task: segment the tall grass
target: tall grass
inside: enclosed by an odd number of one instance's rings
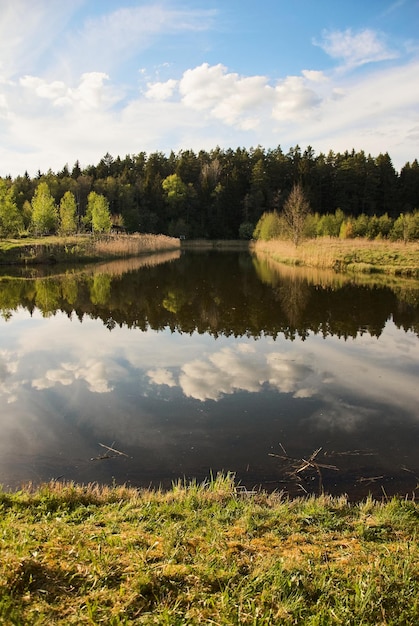
[[[298,247],[293,245],[290,241],[276,239],[268,241],[259,240],[251,245],[253,250],[267,253],[275,260],[282,263],[342,271],[370,273],[384,273],[408,276],[419,278],[419,242],[408,242],[408,243],[361,239],[341,239],[329,237],[322,237],[304,241]]]
[[[177,250],[181,249],[179,239],[163,235],[141,234],[131,235],[104,235],[100,236],[84,235],[65,237],[52,236],[48,237],[14,240],[0,240],[0,264],[27,264],[61,262],[81,262],[103,260],[114,258],[125,258],[162,251]]]
[[[179,239],[163,235],[141,234],[134,234],[130,235],[113,235],[103,236],[93,241],[93,251],[100,256],[132,256],[165,250],[172,250],[175,248],[180,248],[180,243]]]
[[[168,492],[54,483],[13,493],[0,492],[2,558],[0,562],[0,623],[7,624],[309,624],[413,625],[419,623],[419,546],[416,540],[419,527],[419,506],[414,500],[368,501],[350,504],[346,498],[323,497],[289,500],[280,494],[250,493],[236,486],[233,475],[219,476],[203,484],[179,482]]]

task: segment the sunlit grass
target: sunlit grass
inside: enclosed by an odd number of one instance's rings
[[[419,548],[416,540],[419,526],[419,508],[416,502],[396,499],[380,503],[370,499],[353,505],[345,498],[323,497],[289,500],[279,494],[249,493],[236,487],[233,476],[226,475],[203,484],[178,482],[169,492],[52,483],[36,489],[27,488],[17,493],[0,492],[2,558],[0,564],[0,624],[395,624],[417,624],[419,619]]]
[[[419,277],[419,242],[409,242],[405,244],[401,242],[392,242],[380,240],[354,239],[343,239],[323,237],[304,241],[297,247],[287,240],[256,241],[252,246],[254,250],[267,252],[277,261],[282,263],[342,271],[368,273],[384,273],[415,277]]]
[[[66,237],[55,236],[36,238],[0,240],[0,263],[40,263],[63,262],[80,262],[92,260],[99,260],[130,257],[157,252],[180,249],[180,243],[179,239],[161,235],[144,234],[122,235],[112,235],[95,236],[89,235],[81,235]]]

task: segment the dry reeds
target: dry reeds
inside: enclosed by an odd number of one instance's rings
[[[419,242],[392,242],[381,240],[371,240],[359,238],[353,239],[343,239],[328,237],[321,237],[314,239],[306,240],[298,246],[293,245],[290,241],[277,239],[268,241],[259,240],[251,246],[256,253],[261,252],[269,254],[275,261],[286,264],[335,270],[368,273],[383,273],[419,277]]]
[[[134,256],[147,253],[165,250],[180,249],[180,243],[179,239],[163,235],[141,234],[134,234],[130,235],[120,234],[118,235],[108,235],[94,240],[93,248],[95,253],[99,255],[120,256]]]

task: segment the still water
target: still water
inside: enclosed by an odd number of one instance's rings
[[[242,486],[281,490],[292,495],[324,491],[356,497],[414,493],[419,484],[419,283],[387,279],[365,282],[334,274],[286,268],[245,252],[187,251],[67,271],[55,267],[53,275],[0,277],[0,483],[6,488],[53,479],[166,487],[179,478],[203,480],[219,471],[232,471]]]

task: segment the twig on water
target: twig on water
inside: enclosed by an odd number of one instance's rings
[[[104,448],[110,452],[112,452],[115,454],[104,453],[106,454],[99,455],[90,459],[91,461],[104,460],[114,458],[118,458],[119,456],[123,456],[129,458],[131,458],[127,454],[118,450],[113,447],[114,443],[110,446],[104,445],[106,444],[99,443],[98,445]]]
[[[313,468],[317,474],[318,478],[319,492],[321,492],[323,488],[323,482],[321,469],[328,469],[338,471],[337,467],[333,465],[323,463],[319,463],[316,459],[322,449],[321,447],[315,450],[307,459],[290,457],[281,443],[279,444],[285,455],[280,455],[269,452],[269,456],[275,457],[287,462],[287,475],[291,478],[296,479],[300,488],[306,493],[308,492],[302,484],[303,473]]]
[[[99,443],[100,446],[110,451],[122,456],[129,457],[129,455],[114,448],[101,443]]]
[[[356,481],[360,483],[365,483],[368,485],[380,480],[384,479],[384,475],[379,475],[381,476],[365,477],[361,477]]]

